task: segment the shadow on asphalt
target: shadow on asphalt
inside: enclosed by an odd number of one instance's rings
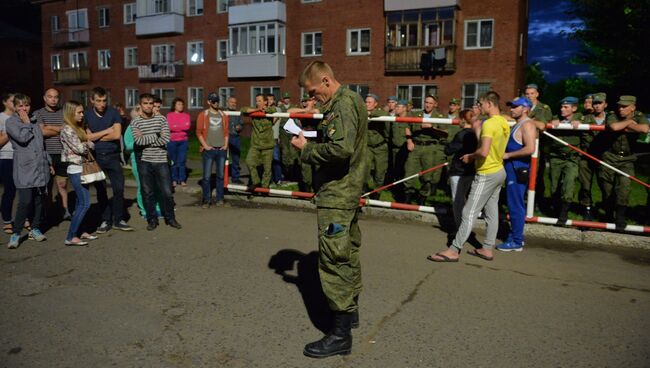
[[[276,274],[281,275],[283,280],[288,283],[295,284],[300,292],[307,312],[311,322],[318,329],[325,334],[331,330],[332,326],[332,315],[327,303],[327,301],[322,289],[318,272],[318,252],[314,251],[306,254],[294,249],[284,249],[279,251],[271,257],[268,264],[269,268],[274,270]]]

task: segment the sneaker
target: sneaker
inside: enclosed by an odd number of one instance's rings
[[[182,228],[181,224],[176,221],[175,219],[172,219],[167,221],[166,222],[168,226],[178,229],[180,229]]]
[[[225,202],[222,200],[217,200],[215,205],[217,206],[215,207],[223,207],[225,206]]]
[[[152,231],[156,229],[158,225],[158,222],[156,221],[149,221],[147,227],[145,228],[149,231]]]
[[[523,251],[523,244],[517,244],[513,242],[504,242],[504,243],[497,245],[495,249],[506,252],[514,251],[519,252]]]
[[[123,231],[133,231],[134,229],[130,226],[123,220],[122,219],[119,223],[114,226],[114,228]]]
[[[33,228],[29,233],[29,237],[28,235],[29,240],[34,240],[40,242],[47,240],[46,236],[42,234],[42,233],[39,229]]]
[[[69,240],[65,240],[64,243],[67,246],[87,246],[89,243],[86,241],[82,240],[75,242]]]
[[[204,209],[209,209],[211,205],[209,201],[203,201],[201,205],[201,208]]]
[[[12,234],[10,238],[10,240],[8,244],[8,249],[16,249],[19,245],[20,239],[20,235],[18,234]]]
[[[100,234],[106,233],[111,230],[112,226],[105,221],[103,221],[100,226],[96,231],[99,235]]]

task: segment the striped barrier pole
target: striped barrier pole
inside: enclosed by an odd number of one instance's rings
[[[536,185],[538,165],[539,145],[539,138],[536,138],[535,143],[535,148],[533,153],[531,156],[530,167],[530,171],[527,195],[527,200],[526,217],[531,219],[534,215],[534,213],[536,190]]]
[[[616,225],[612,223],[597,222],[591,221],[586,221],[574,220],[568,219],[565,225],[570,226],[584,228],[590,228],[608,230],[616,230]],[[557,223],[557,218],[541,217],[534,216],[526,219],[527,222],[554,225]],[[644,233],[650,233],[650,227],[646,226],[634,225],[627,225],[623,230],[627,232]]]
[[[448,165],[448,162],[437,165],[431,168],[422,171],[394,182],[375,189],[372,191],[366,193],[361,196],[363,198],[377,192],[382,191],[388,188],[409,180],[416,178],[425,174],[436,170]]]
[[[609,169],[614,171],[619,174],[646,187],[646,188],[650,188],[650,184],[645,183],[639,179],[628,174],[587,153],[574,146],[559,138],[545,131],[542,133],[544,134],[565,146],[566,146],[575,151],[587,157],[601,165]]]

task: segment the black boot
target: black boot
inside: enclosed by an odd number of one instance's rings
[[[418,193],[416,201],[418,205],[422,206],[425,205],[426,199],[427,199],[426,197],[419,194]]]
[[[303,352],[306,356],[314,358],[323,358],[338,355],[347,355],[351,353],[352,344],[351,325],[353,317],[353,313],[349,312],[337,312],[335,315],[335,325],[332,331],[319,340],[308,344],[304,348]]]
[[[407,204],[411,204],[413,200],[413,194],[411,193],[407,193],[404,195],[404,199],[403,203]]]
[[[591,207],[589,206],[585,206],[583,217],[585,221],[593,221],[594,219],[593,214],[591,211]]]
[[[561,205],[556,225],[559,226],[564,226],[566,223],[568,219],[568,213],[570,205],[570,203],[566,202],[562,202]]]
[[[616,230],[618,231],[622,231],[625,229],[626,225],[626,219],[625,214],[627,206],[617,205],[616,207],[615,216],[615,220]]]
[[[360,323],[359,322],[359,311],[357,310],[352,313],[351,327],[352,329],[356,329],[359,328]]]

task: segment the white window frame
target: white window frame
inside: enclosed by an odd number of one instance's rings
[[[111,68],[110,62],[111,56],[110,49],[101,49],[97,51],[98,59],[98,69],[101,70],[107,70]]]
[[[228,39],[220,39],[216,41],[217,45],[217,51],[216,60],[219,62],[226,62],[228,57],[228,51],[229,47],[228,43]],[[226,53],[225,54],[225,57],[221,57],[222,52]],[[225,45],[221,45],[224,44],[225,42]]]
[[[56,70],[60,70],[62,67],[62,55],[60,54],[52,54],[50,58],[51,64],[51,69],[52,71]]]
[[[50,16],[50,28],[52,33],[58,33],[60,30],[60,20],[58,15],[54,15]]]
[[[280,87],[278,86],[252,86],[250,90],[251,92],[251,106],[255,106],[255,96],[259,93],[263,93],[264,95],[268,94],[272,94],[276,97],[276,101],[279,101],[281,94]]]
[[[216,0],[216,9],[217,13],[227,13],[229,8],[229,3],[228,5],[229,0]],[[219,5],[222,4],[225,6],[225,10],[220,10],[222,7]]]
[[[286,32],[284,23],[276,22],[263,22],[243,25],[229,26],[229,56],[234,55],[241,55],[280,54],[285,55]],[[273,50],[269,52],[269,40],[273,40],[272,46]],[[272,32],[269,31],[269,26],[273,26]]]
[[[489,49],[493,48],[494,42],[495,24],[494,19],[477,19],[473,20],[465,20],[464,25],[464,49],[470,50]],[[491,23],[492,26],[491,31],[491,35],[490,44],[487,46],[481,46],[481,29],[483,23]],[[473,46],[468,45],[468,28],[470,23],[476,23],[477,25],[476,41],[477,45]]]
[[[110,15],[109,8],[107,7],[102,7],[98,9],[98,24],[99,28],[105,28],[110,26]]]
[[[204,0],[187,0],[186,9],[186,13],[188,17],[200,16],[204,14]],[[192,5],[190,4],[194,4],[194,12],[190,11],[192,10]]]
[[[151,4],[150,11],[147,15],[164,14],[171,12],[174,6],[174,4],[172,4],[172,0],[151,0]]]
[[[471,108],[475,101],[477,101],[481,94],[485,93],[491,89],[491,83],[487,82],[470,82],[468,83],[463,83],[461,87],[461,104],[462,108]],[[470,96],[465,93],[467,93],[466,88],[469,84],[474,86],[474,94]]]
[[[127,25],[128,24],[135,24],[136,20],[137,12],[137,3],[133,2],[135,3],[128,3],[123,5],[123,24]]]
[[[370,55],[371,51],[372,36],[372,32],[370,28],[356,28],[354,29],[348,29],[346,33],[347,34],[346,47],[346,54],[349,56],[359,56]],[[361,43],[362,33],[367,31],[369,40],[368,45],[368,51],[352,51],[352,33],[358,33],[358,39],[357,37],[358,42],[356,46],[361,50]]]
[[[154,64],[171,64],[175,62],[175,44],[155,44],[151,46],[151,62]],[[156,48],[164,49],[164,56],[163,54],[165,60],[158,60]]]
[[[353,84],[348,84],[347,87],[351,90],[357,93],[365,100],[366,95],[369,93],[369,85],[365,84],[359,84],[351,83]]]
[[[88,16],[87,7],[82,9],[77,9],[66,11],[66,14],[68,22],[68,30],[80,30],[89,29]],[[77,19],[77,22],[72,22],[73,17]],[[79,22],[80,19],[83,19],[83,21]],[[81,26],[77,27],[78,26],[81,22]]]
[[[322,55],[322,31],[315,31],[313,32],[303,32],[301,35],[301,57],[313,57]],[[305,47],[307,44],[307,38],[311,36],[311,52],[309,53],[305,52]],[[320,33],[320,52],[317,52],[316,41],[316,35]]]
[[[124,68],[127,69],[136,68],[138,65],[138,48],[136,47],[125,47],[124,50]],[[131,58],[129,54],[130,50],[134,52],[134,58],[133,63],[129,63],[129,62]]]
[[[165,108],[167,109],[171,108],[171,104],[172,100],[176,97],[175,89],[173,88],[152,88],[151,92],[154,96],[158,96],[161,98],[162,102],[161,108]],[[170,92],[168,91],[172,91],[173,95],[171,99],[168,101],[168,105],[165,105],[164,91],[165,92]]]
[[[73,51],[68,54],[69,58],[69,62],[68,64],[70,68],[77,68],[88,67],[89,63],[88,57],[86,51]],[[83,55],[84,62],[83,66],[79,61],[79,55]]]
[[[203,41],[188,41],[187,44],[187,65],[199,65],[203,64],[205,60],[204,43]],[[198,51],[199,58],[196,62],[192,60],[192,48],[196,48],[196,51]]]
[[[204,98],[205,100],[204,91],[204,87],[189,87],[187,95],[188,96],[187,103],[189,109],[204,109]]]
[[[126,88],[125,91],[125,107],[128,108],[132,108],[138,105],[139,103],[139,93],[138,89],[134,88]]]
[[[431,87],[435,89],[433,95],[436,97],[439,91],[439,86],[435,84],[401,84],[396,86],[396,96],[398,96],[398,99],[405,99],[413,102],[414,106],[412,107],[415,109],[422,109],[424,100],[426,96],[430,94],[426,92]],[[416,97],[413,96],[413,91],[414,87],[421,88],[420,95]],[[404,88],[408,86],[407,92],[407,96],[400,96],[400,88]],[[419,103],[415,102],[419,100]]]
[[[305,4],[314,3],[321,2],[321,0],[301,0],[301,3]]]
[[[218,91],[219,97],[220,97],[220,101],[222,106],[226,106],[227,100],[231,97],[235,97],[235,88],[233,87],[220,87]]]

